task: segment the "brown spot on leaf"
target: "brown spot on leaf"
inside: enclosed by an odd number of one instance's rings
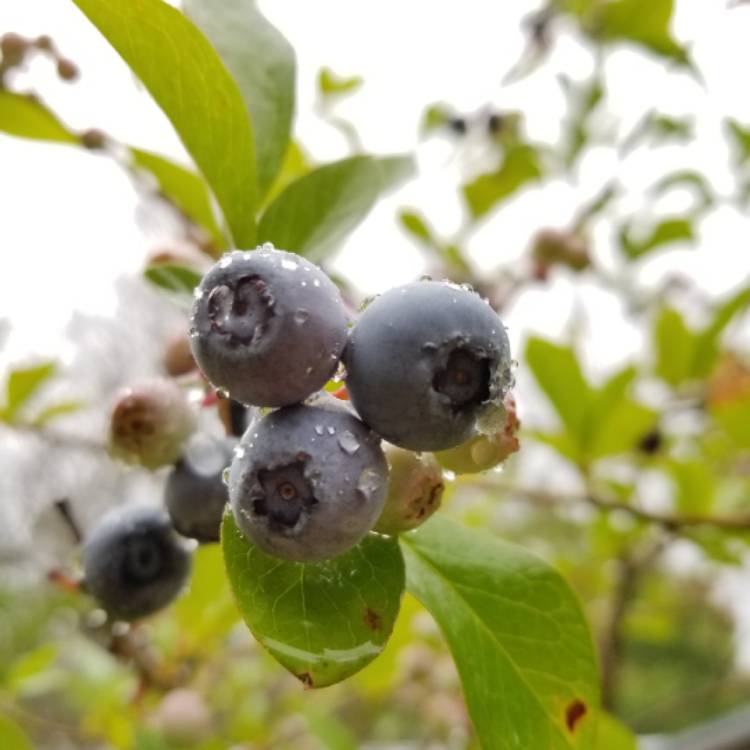
[[[306,689],[311,689],[313,686],[313,680],[312,675],[308,672],[304,672],[298,675],[297,675],[300,680],[303,684]]]
[[[587,712],[587,705],[582,701],[577,699],[568,705],[566,712],[566,724],[569,731],[574,732],[579,722],[583,719]]]
[[[381,626],[381,617],[374,610],[369,607],[365,607],[364,618],[366,626],[372,630],[379,630]]]

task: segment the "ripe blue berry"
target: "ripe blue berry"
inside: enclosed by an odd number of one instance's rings
[[[226,254],[205,276],[197,289],[192,315],[191,346],[197,363],[214,386],[246,404],[277,407],[299,402],[321,388],[334,372],[346,342],[347,317],[338,288],[318,267],[299,256],[265,246],[253,251],[234,251]]]
[[[347,387],[352,403],[363,420],[381,437],[401,447],[418,451],[444,450],[468,440],[476,431],[478,419],[489,420],[495,410],[502,409],[502,398],[511,381],[509,343],[502,321],[486,302],[472,291],[446,282],[422,281],[389,290],[377,298],[364,310],[352,332],[344,358],[347,369]]]
[[[220,537],[221,521],[228,498],[227,488],[223,480],[223,473],[231,461],[233,449],[237,441],[233,439],[221,439],[201,434],[190,441],[185,452],[168,477],[165,489],[165,504],[174,527],[181,535],[203,542],[217,542]]]
[[[166,512],[147,507],[129,507],[109,513],[93,530],[83,549],[84,580],[87,591],[96,598],[112,619],[130,621],[146,616],[164,607],[172,601],[184,586],[190,570],[190,554],[174,532]]]
[[[333,558],[351,548],[371,529],[382,510],[387,491],[388,469],[378,438],[344,407],[294,405],[271,413],[249,427],[235,453],[230,472],[229,491],[232,510],[238,525],[245,535],[267,553],[289,560],[309,562]]]

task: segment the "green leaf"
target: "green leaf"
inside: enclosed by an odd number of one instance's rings
[[[569,168],[573,165],[590,139],[589,124],[591,116],[604,98],[605,92],[603,81],[597,73],[591,79],[580,84],[575,84],[566,78],[562,79],[567,95],[569,112],[566,123],[566,143],[563,150],[565,163]]]
[[[361,87],[363,83],[362,77],[358,76],[345,77],[337,74],[328,67],[322,67],[318,74],[318,89],[321,95],[326,96],[341,96],[353,93]]]
[[[73,0],[118,52],[139,78],[172,123],[188,151],[211,187],[238,246],[251,247],[255,239],[256,180],[253,132],[239,89],[209,42],[193,24],[177,10],[161,0]]]
[[[296,64],[294,50],[283,35],[259,12],[255,0],[222,0],[219,10],[214,0],[184,0],[185,12],[207,36],[237,83],[246,104],[254,130],[259,196],[265,195],[279,171],[289,142],[294,105]]]
[[[270,241],[280,248],[303,255],[317,263],[328,256],[361,221],[374,205],[381,192],[399,182],[411,171],[412,161],[408,158],[378,159],[367,156],[358,156],[329,164],[314,170],[288,186],[268,208],[261,218],[258,233],[261,242]]]
[[[202,178],[193,172],[157,154],[131,147],[130,151],[133,165],[146,170],[154,176],[162,193],[191,219],[207,231],[218,249],[226,248],[227,242],[215,218],[208,187]]]
[[[597,390],[588,411],[585,447],[585,456],[591,460],[632,450],[646,433],[653,428],[657,420],[657,416],[655,412],[630,398],[627,392],[637,373],[634,367],[628,367],[613,376],[602,388]]]
[[[588,202],[583,204],[577,211],[572,228],[573,232],[579,234],[585,232],[586,228],[590,221],[597,218],[610,204],[615,197],[617,197],[619,190],[615,183],[608,184]]]
[[[70,400],[57,403],[45,408],[41,411],[31,420],[31,424],[36,427],[41,427],[45,425],[49,422],[59,417],[74,413],[85,407],[85,402],[78,400]]]
[[[620,228],[619,235],[620,246],[626,255],[632,259],[637,259],[665,245],[683,241],[692,243],[695,239],[692,221],[687,218],[670,218],[661,221],[642,239],[633,239],[631,226],[628,222]]]
[[[657,54],[689,67],[691,65],[686,50],[671,37],[670,28],[673,10],[673,0],[615,0],[603,3],[590,3],[592,7],[588,20],[589,29],[595,37],[607,40],[622,40],[631,41]]]
[[[18,368],[11,371],[6,384],[6,400],[2,412],[2,419],[10,423],[14,422],[21,408],[25,405],[44,383],[50,379],[56,373],[56,366],[54,362],[49,361],[27,368]]]
[[[399,211],[398,219],[400,224],[404,229],[408,233],[423,244],[431,248],[435,246],[436,242],[429,227],[423,217],[414,211],[406,210]]]
[[[404,569],[402,557],[395,539],[370,534],[351,550],[330,561],[308,564],[287,562],[266,554],[250,543],[237,527],[232,514],[227,513],[223,522],[222,543],[228,577],[241,613],[254,636],[281,664],[308,686],[323,687],[341,681],[361,669],[381,652],[393,628],[404,587]]]
[[[689,377],[695,346],[695,336],[688,328],[681,314],[672,308],[664,307],[655,322],[654,333],[654,339],[656,358],[655,373],[669,384],[675,386],[679,384]]]
[[[712,370],[718,356],[721,334],[737,315],[743,313],[750,304],[750,286],[741,290],[727,300],[716,309],[711,322],[695,339],[692,361],[691,374],[697,378],[706,377]]]
[[[725,127],[734,144],[735,150],[735,163],[738,167],[750,160],[750,129],[741,125],[738,121],[728,117],[725,121]]]
[[[689,187],[693,189],[697,195],[699,200],[698,204],[696,208],[696,213],[711,207],[715,202],[714,193],[708,181],[704,175],[699,172],[692,170],[679,170],[665,176],[653,185],[649,192],[655,196],[660,196],[669,191],[677,187]]]
[[[0,714],[0,746],[5,750],[35,750],[32,744],[21,727],[7,716]]]
[[[482,174],[473,181],[463,187],[463,194],[473,218],[480,218],[529,182],[535,181],[541,178],[543,173],[538,150],[527,144],[519,144],[508,149],[499,168],[491,173]]]
[[[65,144],[80,145],[80,138],[61,123],[55,115],[37,99],[30,95],[14,93],[0,88],[0,131],[15,136],[35,140],[55,142]]]
[[[593,391],[585,379],[575,354],[573,350],[536,337],[528,339],[525,355],[526,361],[539,386],[547,396],[570,434],[572,440],[579,446],[584,445],[587,415],[593,396]]]
[[[717,477],[704,460],[679,460],[674,459],[669,461],[667,465],[670,476],[675,486],[676,492],[675,498],[678,510],[687,513],[704,513],[710,511],[714,505],[717,489]]]
[[[183,295],[192,295],[194,289],[200,282],[202,276],[199,272],[184,266],[173,264],[158,264],[145,269],[144,276],[153,284],[170,292]]]
[[[600,712],[598,719],[597,732],[596,737],[595,750],[638,750],[636,738],[632,731],[610,714],[605,712]]]
[[[414,532],[401,537],[407,568],[407,589],[432,613],[448,642],[463,684],[467,705],[484,750],[563,750],[591,748],[594,740],[599,697],[596,659],[589,630],[574,594],[556,571],[527,551],[479,532],[470,531],[438,515]]]
[[[178,599],[172,611],[179,627],[181,646],[190,650],[199,649],[206,652],[214,647],[221,647],[225,644],[223,638],[240,619],[226,576],[222,552],[219,545],[206,544],[199,547],[194,556],[189,586],[185,593]]]
[[[289,185],[307,174],[311,171],[312,167],[306,155],[298,143],[291,141],[288,146],[279,173],[270,189],[264,198],[264,208],[271,204]]]
[[[676,142],[683,143],[691,140],[694,136],[694,122],[691,117],[677,118],[660,113],[650,109],[636,125],[631,133],[625,139],[620,146],[621,153],[627,152],[644,140],[654,144],[660,144],[668,142]]]
[[[734,443],[738,449],[750,449],[750,398],[717,404],[711,408],[711,413],[714,419]]]

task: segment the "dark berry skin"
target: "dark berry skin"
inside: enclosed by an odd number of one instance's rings
[[[265,245],[253,251],[235,251],[228,253],[206,274],[198,288],[192,314],[191,345],[196,361],[206,376],[217,389],[224,390],[235,400],[252,405],[278,407],[300,402],[323,386],[335,370],[346,342],[348,320],[338,288],[318,267],[301,257]]]
[[[222,517],[228,500],[227,488],[223,480],[223,472],[230,464],[236,440],[200,436],[191,443],[168,477],[165,489],[165,504],[174,528],[183,536],[203,542],[219,542]]]
[[[445,282],[420,281],[390,290],[377,298],[366,308],[352,331],[344,359],[347,370],[347,387],[351,401],[361,418],[381,437],[403,448],[419,451],[444,450],[468,440],[475,432],[478,419],[501,405],[503,396],[511,382],[509,344],[502,321],[487,303],[474,292]]]
[[[87,591],[96,598],[112,619],[130,621],[149,615],[168,605],[178,594],[186,583],[190,569],[190,554],[175,533],[165,512],[158,509],[146,507],[129,507],[109,513],[93,530],[83,549],[84,582]]]
[[[372,528],[382,511],[388,487],[388,467],[378,437],[344,407],[331,405],[317,406],[296,405],[278,410],[250,425],[235,453],[230,472],[229,492],[232,511],[239,527],[248,538],[269,554],[292,561],[311,562],[333,558],[351,548]]]

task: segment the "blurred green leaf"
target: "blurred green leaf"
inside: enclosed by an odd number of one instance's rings
[[[667,464],[668,471],[676,490],[675,497],[677,507],[680,512],[699,514],[710,511],[714,505],[717,489],[717,477],[705,461],[700,459],[684,460],[670,459]]]
[[[618,187],[614,182],[607,185],[589,201],[585,203],[579,208],[573,221],[572,230],[575,234],[582,233],[586,228],[589,222],[599,216],[607,209],[618,193]]]
[[[699,202],[697,208],[701,210],[708,208],[714,205],[715,199],[713,191],[706,177],[702,173],[691,170],[679,170],[665,176],[652,186],[649,192],[653,195],[657,197],[677,187],[688,187],[693,188],[699,198]]]
[[[673,0],[613,0],[603,3],[592,0],[588,0],[590,11],[585,23],[592,34],[598,38],[608,40],[622,40],[631,41],[657,54],[685,66],[691,66],[687,51],[672,38],[670,31],[673,9]]]
[[[451,118],[451,111],[447,105],[440,103],[428,105],[423,114],[420,126],[420,132],[424,135],[428,134],[433,131],[444,126]]]
[[[590,131],[589,122],[593,113],[604,98],[605,92],[603,81],[597,73],[589,80],[579,83],[575,83],[566,78],[562,79],[568,102],[568,113],[565,126],[566,132],[566,142],[563,152],[564,161],[569,168],[573,165],[590,139]]]
[[[222,0],[219,13],[214,0],[184,0],[184,11],[207,36],[238,85],[248,110],[254,131],[259,197],[265,195],[279,171],[288,145],[294,107],[296,62],[294,50],[283,35],[259,12],[255,0]]]
[[[410,158],[377,159],[369,156],[358,156],[329,164],[314,170],[286,187],[263,214],[258,230],[259,240],[272,242],[278,247],[304,256],[315,262],[319,262],[332,253],[369,212],[382,192],[396,184],[411,172],[413,164]]]
[[[615,375],[596,391],[588,411],[584,452],[587,459],[595,459],[632,450],[646,433],[653,428],[657,420],[657,416],[655,412],[630,398],[626,393],[637,375],[635,367],[628,367]]]
[[[656,145],[671,142],[685,143],[695,137],[693,118],[689,117],[674,117],[660,113],[655,110],[651,110],[646,113],[620,145],[620,151],[624,153],[632,149],[641,142],[646,141]]]
[[[157,154],[135,148],[130,148],[134,166],[146,170],[154,176],[162,193],[173,202],[192,220],[201,226],[208,232],[218,249],[226,249],[227,243],[216,221],[211,203],[210,193],[207,185],[199,175]]]
[[[5,750],[34,750],[33,746],[21,727],[9,717],[0,713],[0,746]]]
[[[536,337],[531,337],[527,342],[525,354],[526,361],[539,386],[547,396],[560,417],[575,444],[580,446],[584,445],[587,416],[594,394],[584,377],[576,356],[573,350]]]
[[[26,94],[18,94],[0,88],[0,131],[16,136],[35,140],[56,142],[65,144],[80,145],[80,137],[63,125],[53,113],[34,96]]]
[[[728,117],[724,122],[726,130],[731,138],[735,148],[735,164],[739,166],[750,160],[750,129],[740,124],[738,121]]]
[[[356,738],[348,729],[346,725],[333,714],[308,706],[304,712],[312,735],[319,741],[322,750],[358,750],[360,746]]]
[[[41,645],[21,655],[12,663],[4,680],[11,691],[16,691],[27,680],[36,676],[49,669],[58,657],[59,650],[57,644],[49,642]]]
[[[265,196],[263,208],[269,206],[287,186],[309,173],[312,168],[308,158],[299,144],[294,141],[290,141],[287,148],[280,170],[273,184]]]
[[[472,215],[475,219],[483,216],[526,184],[540,179],[543,173],[538,150],[527,144],[518,144],[508,149],[505,153],[500,167],[494,172],[481,175],[471,182],[463,186],[463,194]]]
[[[435,241],[431,231],[423,217],[414,211],[406,210],[401,210],[398,215],[399,223],[410,235],[429,247],[434,247]]]
[[[595,750],[638,750],[636,738],[632,731],[626,727],[623,723],[608,713],[600,712],[598,719],[596,737]]]
[[[359,89],[363,83],[363,78],[359,76],[344,77],[337,74],[328,67],[322,67],[318,74],[318,90],[322,96],[340,96],[352,93]]]
[[[639,240],[632,237],[632,229],[629,223],[624,224],[619,231],[619,239],[621,248],[630,259],[637,259],[665,245],[683,241],[692,243],[695,239],[692,221],[688,218],[681,218],[677,217],[663,220],[656,225],[645,237]]]
[[[676,386],[689,377],[695,346],[695,336],[688,328],[681,314],[672,308],[664,307],[655,321],[653,336],[656,356],[655,371],[657,375],[671,385]]]
[[[714,419],[734,443],[738,449],[750,449],[750,398],[746,398],[734,401],[717,404],[711,407],[711,413]]]
[[[74,413],[80,410],[86,406],[86,402],[79,400],[69,400],[56,403],[43,409],[31,420],[31,424],[35,427],[41,427],[45,425],[49,422],[59,417]]]
[[[436,619],[450,647],[462,681],[467,704],[482,747],[495,750],[563,750],[591,748],[595,737],[598,702],[598,671],[591,636],[578,603],[568,585],[556,571],[524,549],[462,527],[437,515],[416,531],[401,537],[407,568],[408,587]]]
[[[73,0],[125,60],[170,120],[213,191],[238,247],[251,247],[255,238],[256,171],[252,128],[239,89],[207,39],[183,14],[161,0]]]
[[[14,369],[10,372],[6,385],[6,395],[5,404],[0,412],[0,419],[10,423],[15,421],[21,408],[25,405],[44,383],[54,376],[56,369],[55,362],[49,361],[31,367]]]
[[[197,549],[194,555],[189,587],[176,603],[173,609],[173,614],[179,626],[181,644],[183,648],[206,651],[223,642],[223,638],[241,618],[231,592],[224,566],[224,560],[220,546],[215,544],[204,544]]]
[[[721,334],[736,316],[744,312],[750,304],[750,287],[745,287],[718,306],[709,325],[696,336],[694,348],[691,374],[697,378],[706,377],[712,370],[718,356]]]
[[[195,287],[199,284],[202,277],[201,273],[185,266],[164,263],[151,266],[144,271],[144,276],[151,282],[161,288],[173,293],[192,296]]]
[[[351,550],[329,561],[307,564],[287,562],[266,554],[250,543],[237,527],[232,514],[228,512],[223,521],[222,542],[228,578],[243,617],[255,637],[278,661],[307,686],[322,687],[341,681],[361,669],[381,652],[393,628],[404,587],[403,560],[395,539],[374,535],[367,536]]]

